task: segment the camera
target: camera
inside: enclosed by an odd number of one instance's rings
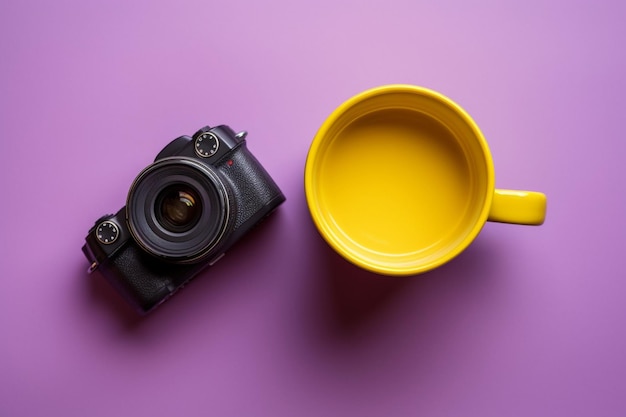
[[[221,125],[213,128],[206,126],[191,136],[181,136],[169,143],[156,157],[154,162],[140,172],[130,187],[125,205],[117,213],[100,217],[87,234],[82,250],[90,263],[89,273],[97,269],[116,290],[143,315],[167,299],[204,268],[215,264],[231,246],[285,201],[284,195],[273,180],[246,146],[246,132],[235,133],[229,126]]]

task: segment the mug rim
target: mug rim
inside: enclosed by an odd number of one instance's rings
[[[492,202],[495,188],[495,172],[492,157],[487,142],[477,124],[463,108],[445,95],[425,87],[405,84],[390,84],[376,87],[360,92],[342,103],[327,117],[315,135],[308,152],[305,167],[305,195],[310,213],[316,227],[324,239],[335,251],[354,264],[369,271],[385,275],[399,276],[414,275],[429,271],[446,263],[460,254],[463,250],[467,248],[480,232],[487,220]],[[395,266],[391,267],[374,262],[366,262],[363,257],[356,257],[344,247],[340,239],[334,237],[330,231],[330,227],[324,219],[315,194],[316,175],[314,171],[321,149],[329,139],[327,135],[329,131],[346,112],[354,106],[373,97],[382,95],[404,93],[416,94],[429,97],[443,103],[452,110],[471,130],[480,147],[487,174],[487,182],[483,204],[479,216],[464,239],[451,250],[442,255],[430,261],[409,266]]]

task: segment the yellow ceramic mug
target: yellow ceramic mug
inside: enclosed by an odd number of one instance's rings
[[[315,137],[308,154],[305,171],[305,190],[310,213],[320,233],[334,249],[352,263],[374,272],[389,275],[408,275],[426,272],[454,258],[474,240],[487,220],[519,224],[538,225],[544,222],[547,200],[544,193],[495,189],[493,161],[485,139],[475,122],[460,106],[441,94],[425,88],[407,85],[389,85],[368,90],[353,97],[337,108],[322,125]]]

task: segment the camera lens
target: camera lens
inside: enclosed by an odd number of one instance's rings
[[[190,230],[198,222],[202,209],[202,205],[199,196],[192,188],[185,184],[177,184],[166,187],[158,196],[155,211],[157,215],[157,219],[164,228],[175,233],[180,233]]]
[[[137,177],[129,190],[126,207],[128,226],[135,242],[149,254],[174,263],[191,263],[198,262],[216,253],[232,228],[234,222],[235,202],[227,182],[221,180],[219,173],[206,164],[190,158],[182,157],[173,157],[160,160],[145,168]]]

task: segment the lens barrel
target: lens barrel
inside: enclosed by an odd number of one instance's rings
[[[127,197],[126,212],[129,229],[137,244],[151,255],[176,263],[188,263],[197,262],[209,256],[217,250],[223,238],[232,226],[233,200],[226,185],[212,168],[193,159],[182,157],[172,157],[159,160],[144,169],[137,177],[131,186]]]

